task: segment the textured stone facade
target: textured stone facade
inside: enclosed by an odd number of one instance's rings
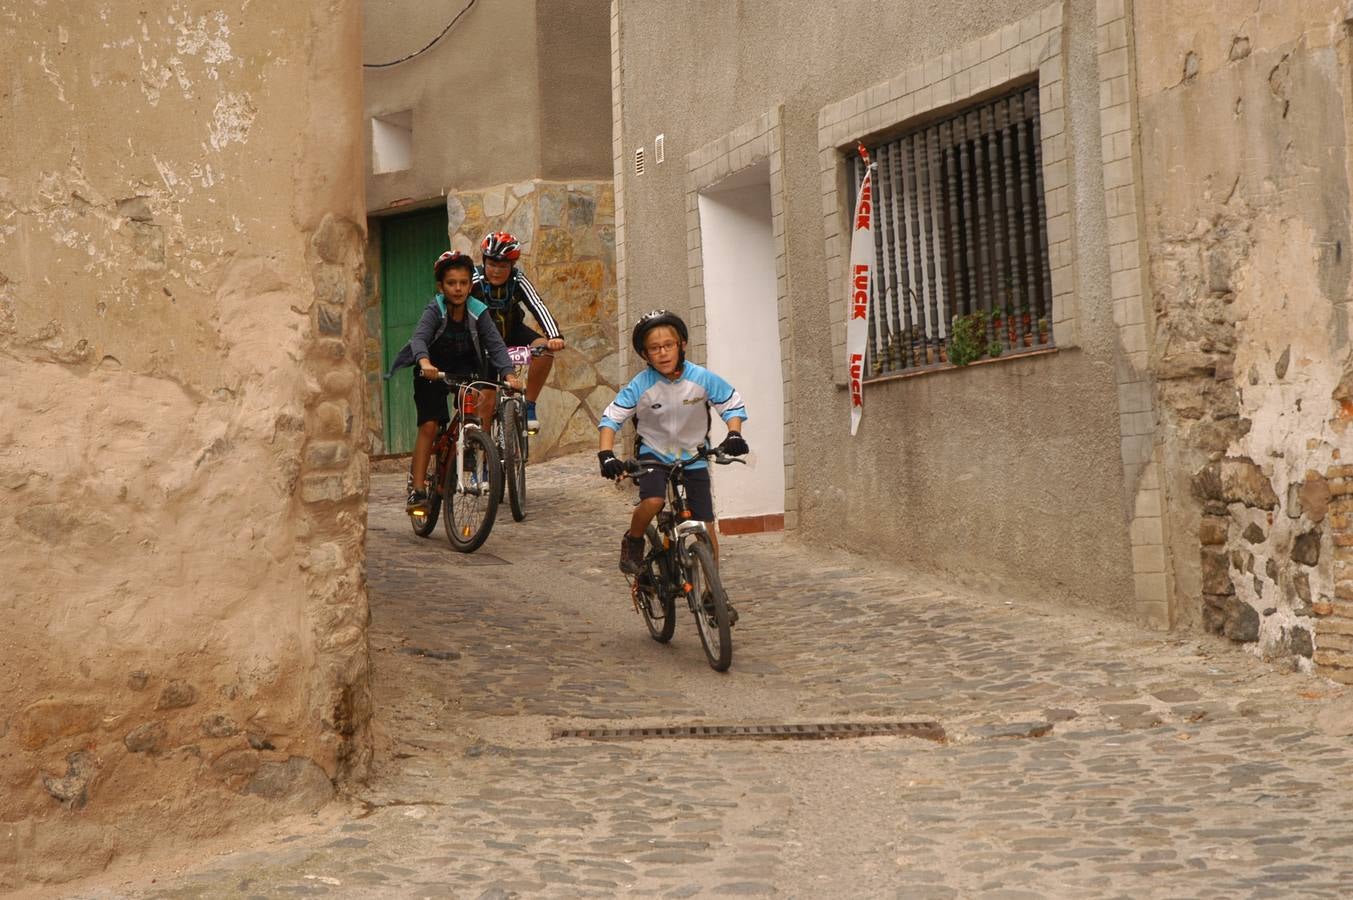
[[[479,243],[489,231],[509,230],[522,241],[523,254],[519,264],[550,308],[567,342],[567,349],[556,356],[550,378],[538,401],[543,430],[531,440],[532,459],[542,459],[595,446],[597,421],[615,393],[617,311],[614,190],[609,182],[553,182],[534,180],[477,190],[449,192],[447,198],[450,247],[479,259]],[[373,275],[367,279],[367,322],[374,329],[367,345],[366,367],[374,401],[367,419],[372,452],[384,451],[383,422],[380,405],[379,279]],[[376,253],[367,254],[374,274]]]
[[[364,555],[366,470],[360,352],[364,336],[359,287],[364,237],[360,163],[360,25],[356,7],[304,2],[258,14],[246,3],[178,4],[155,11],[110,6],[97,16],[77,2],[12,7],[0,20],[0,42],[7,48],[5,120],[0,139],[0,565],[0,892],[31,881],[60,881],[99,870],[120,853],[160,847],[326,801],[337,778],[362,774],[370,757]]]
[[[1157,442],[1166,462],[1173,573],[1181,598],[1179,619],[1225,635],[1265,655],[1348,682],[1353,681],[1353,616],[1339,595],[1346,573],[1346,466],[1350,359],[1346,302],[1349,290],[1348,43],[1343,4],[1326,0],[1291,3],[1130,3],[1136,48],[1146,252],[1149,257],[1155,387],[1160,420]]]

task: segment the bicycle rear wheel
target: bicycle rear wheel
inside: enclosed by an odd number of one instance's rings
[[[524,439],[521,427],[521,414],[522,408],[519,402],[512,400],[504,404],[501,420],[503,455],[503,475],[506,482],[508,499],[513,519],[519,522],[526,517],[526,451],[522,443]]]
[[[447,536],[453,548],[461,552],[472,552],[481,546],[491,531],[497,512],[502,477],[496,448],[482,429],[464,428],[445,469],[443,492],[446,509],[444,523]],[[462,470],[461,485],[457,485],[457,470]]]
[[[430,454],[426,483],[428,497],[426,509],[422,515],[410,513],[409,517],[415,534],[425,538],[431,535],[437,523],[442,503],[443,459],[437,454]]]
[[[644,566],[635,579],[635,596],[649,632],[653,639],[661,643],[670,642],[675,629],[675,590],[668,575],[661,539],[656,528],[651,523],[647,530],[648,552],[645,557]]]
[[[706,538],[700,537],[689,546],[688,579],[692,587],[692,600],[699,634],[709,665],[717,671],[726,671],[731,664],[732,656],[731,631],[726,595],[720,580],[712,550]]]

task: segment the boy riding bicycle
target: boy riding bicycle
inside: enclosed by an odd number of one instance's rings
[[[534,356],[530,361],[525,392],[527,427],[532,434],[538,432],[540,427],[536,410],[536,401],[544,386],[552,366],[552,353],[564,349],[565,342],[551,313],[535,288],[523,272],[515,266],[521,255],[520,241],[512,234],[507,232],[491,232],[481,242],[482,265],[474,270],[474,298],[483,302],[502,337],[511,346],[543,346],[552,352]],[[537,325],[547,333],[543,336],[525,324],[525,313],[528,309]]]
[[[490,319],[483,304],[470,297],[475,266],[468,255],[450,251],[442,254],[434,265],[434,277],[439,291],[424,311],[409,342],[401,349],[384,378],[390,378],[400,368],[414,366],[414,399],[417,412],[418,431],[413,454],[410,491],[406,505],[411,510],[428,502],[425,480],[432,446],[439,427],[450,421],[447,399],[451,388],[440,379],[443,373],[451,374],[456,381],[493,380],[493,372],[514,388],[520,387],[502,337]],[[493,414],[493,391],[485,391],[479,412],[486,422]]]
[[[683,319],[665,310],[655,310],[641,317],[632,331],[632,346],[649,365],[625,386],[605,411],[599,424],[599,464],[602,477],[613,481],[625,473],[625,465],[613,452],[616,434],[630,417],[635,417],[639,443],[636,454],[640,463],[663,465],[695,456],[693,449],[708,446],[711,406],[728,426],[728,434],[718,449],[732,457],[748,453],[748,446],[740,431],[747,414],[741,397],[729,383],[716,374],[685,359],[688,331]],[[645,529],[665,504],[666,473],[654,470],[639,477],[640,501],[622,538],[619,568],[626,574],[638,574],[643,563]],[[695,519],[708,523],[715,522],[708,465],[701,460],[686,469],[687,501]],[[717,555],[717,537],[712,526],[708,532]],[[730,608],[730,617],[736,620],[736,613]]]

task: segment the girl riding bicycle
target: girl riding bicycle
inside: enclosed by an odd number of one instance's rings
[[[613,452],[615,437],[625,421],[634,415],[640,444],[637,454],[640,461],[661,464],[692,457],[691,448],[708,446],[711,406],[728,426],[728,434],[718,448],[730,456],[741,456],[749,451],[740,429],[747,416],[741,397],[729,383],[716,374],[685,359],[688,331],[683,319],[665,310],[656,310],[641,317],[631,333],[634,351],[647,361],[648,367],[629,382],[606,409],[599,424],[599,464],[602,477],[613,480],[625,474],[625,465]],[[645,528],[665,504],[666,474],[660,470],[639,477],[640,500],[621,543],[620,570],[627,574],[638,574],[643,561]],[[689,508],[696,519],[712,524],[715,519],[707,464],[702,461],[688,467],[685,474]],[[713,527],[708,531],[717,554],[717,540]]]
[[[424,312],[409,342],[400,351],[384,378],[390,378],[398,369],[414,365],[414,395],[418,426],[412,462],[410,493],[406,504],[411,510],[428,502],[425,480],[430,452],[439,427],[450,420],[447,399],[451,388],[440,379],[443,373],[453,374],[455,381],[494,380],[491,372],[516,389],[521,389],[502,337],[479,301],[470,298],[474,266],[470,256],[448,250],[434,263],[434,278],[439,290]],[[493,413],[493,392],[486,390],[479,412],[487,422]]]

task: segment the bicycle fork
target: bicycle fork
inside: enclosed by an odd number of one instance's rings
[[[679,523],[675,526],[676,542],[676,561],[679,567],[677,573],[680,577],[680,588],[691,612],[700,615],[700,604],[695,594],[694,585],[689,575],[696,566],[694,555],[690,542],[698,539],[697,535],[707,534],[707,529],[703,522],[687,520]]]
[[[479,494],[481,487],[477,478],[473,485],[467,486],[465,482],[465,459],[468,443],[465,438],[466,433],[471,429],[479,430],[477,425],[467,424],[461,428],[461,437],[453,447],[454,457],[452,461],[456,471],[456,480],[455,493],[459,495],[470,493]]]

